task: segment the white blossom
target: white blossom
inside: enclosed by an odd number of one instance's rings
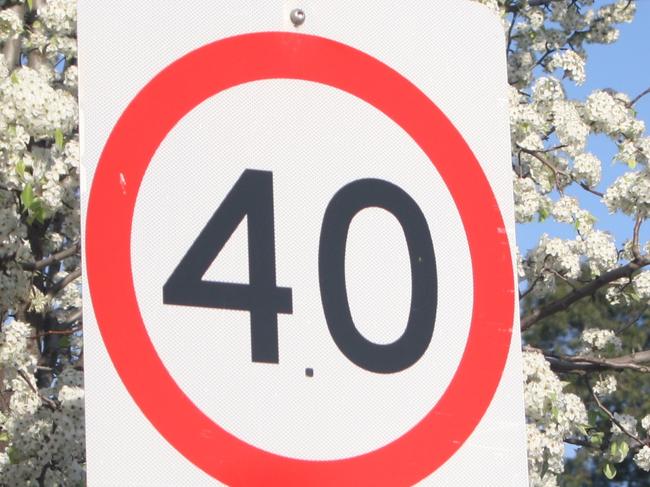
[[[647,432],[650,433],[650,414],[649,414],[645,416],[641,421],[642,428]]]
[[[558,138],[565,148],[568,153],[575,155],[579,153],[584,149],[590,129],[583,121],[575,103],[557,100],[553,103],[552,112]]]
[[[650,447],[646,445],[633,457],[634,461],[638,466],[640,468],[646,471],[650,472]]]
[[[595,187],[601,182],[602,166],[601,162],[597,157],[590,153],[582,153],[575,157],[573,167],[573,174],[577,181],[583,182],[590,187]]]
[[[613,268],[616,264],[618,260],[618,254],[612,234],[599,231],[593,231],[588,234],[584,240],[584,252],[588,259],[590,269],[593,275],[599,275]]]
[[[1,11],[0,12],[0,42],[5,42],[11,39],[17,38],[23,29],[23,21],[14,10],[6,9]]]
[[[586,120],[593,124],[594,129],[600,131],[607,133],[615,133],[621,130],[621,126],[629,119],[629,110],[624,104],[609,93],[605,91],[596,91],[588,97],[584,107],[584,113]]]
[[[515,178],[514,183],[515,207],[515,215],[516,221],[521,223],[531,221],[537,215],[546,210],[548,203],[548,199],[546,198],[537,191],[533,180],[529,178]]]
[[[576,198],[565,196],[553,204],[552,215],[558,222],[567,223],[573,223],[576,214],[579,210],[579,203]]]
[[[47,28],[57,34],[62,35],[72,34],[76,29],[77,10],[76,9],[76,0],[48,0],[44,7],[40,8],[38,12],[38,16]]]
[[[0,114],[8,120],[21,125],[28,131],[38,138],[53,138],[57,129],[69,134],[78,125],[77,103],[69,92],[62,90],[56,90],[34,70],[27,67],[24,67],[15,71],[11,78],[6,78],[0,86]]]
[[[612,434],[621,437],[626,440],[628,439],[627,434],[637,435],[637,419],[630,415],[626,414],[620,414],[615,412],[614,417],[618,422],[622,426],[623,430],[616,424],[612,421],[612,426],[610,430]]]
[[[586,79],[585,66],[584,60],[577,52],[570,50],[553,53],[550,61],[547,66],[548,70],[562,69],[567,77],[575,81],[577,85],[583,85]]]
[[[617,387],[617,383],[616,378],[612,375],[608,375],[603,378],[598,380],[593,386],[593,390],[595,394],[601,397],[605,397],[611,395],[616,391]]]
[[[611,347],[616,350],[620,350],[622,346],[622,343],[619,337],[611,330],[590,328],[583,330],[580,339],[584,346],[586,351],[604,351],[606,348]]]
[[[634,277],[633,283],[636,292],[640,298],[647,301],[650,300],[650,271],[643,271]]]
[[[638,212],[642,214],[646,215],[650,209],[650,174],[646,171],[641,171],[637,172],[628,172],[618,178],[607,190],[604,196],[603,200],[611,213],[619,211],[632,216]]]

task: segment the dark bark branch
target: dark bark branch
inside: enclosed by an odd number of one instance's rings
[[[70,257],[76,255],[80,248],[80,242],[75,242],[72,246],[58,252],[48,257],[33,263],[21,263],[23,269],[28,270],[40,270],[50,265]]]
[[[577,438],[567,438],[563,440],[565,441],[563,442],[573,445],[584,447],[595,450],[599,450],[601,449],[597,447],[587,440],[585,440]]]
[[[78,268],[56,283],[52,287],[47,294],[49,298],[53,298],[56,294],[62,290],[76,279],[81,276],[81,270]]]
[[[523,2],[514,2],[506,7],[506,11],[512,13],[518,12],[524,7]],[[529,0],[528,5],[532,7],[541,6],[547,6],[553,1],[558,1],[556,0]]]
[[[571,292],[562,298],[552,302],[539,308],[525,316],[521,320],[521,329],[526,330],[539,321],[558,312],[565,310],[575,302],[585,297],[592,295],[602,287],[610,283],[619,279],[632,276],[638,270],[650,264],[650,257],[643,258],[634,260],[626,265],[622,266],[603,274],[589,283]]]
[[[82,309],[80,308],[76,310],[66,319],[66,320],[62,322],[62,326],[69,326],[77,322],[82,320]]]
[[[34,393],[39,396],[43,403],[50,407],[50,408],[54,410],[58,409],[57,404],[53,401],[45,396],[41,394],[37,390],[23,371],[19,369],[16,369],[18,375],[22,378],[32,391]]]
[[[518,12],[514,12],[512,18],[510,25],[508,30],[507,37],[506,56],[510,53],[512,42],[512,36],[513,30],[516,20],[518,16]]]
[[[646,373],[650,372],[650,349],[632,354],[613,358],[602,358],[579,356],[559,356],[547,354],[544,356],[555,372],[592,372],[609,371],[632,370],[639,372]]]
[[[640,237],[640,229],[642,224],[645,218],[639,213],[636,218],[634,227],[633,232],[632,249],[631,249],[635,260],[641,259],[641,254],[639,241]]]
[[[559,355],[546,353],[540,349],[526,344],[522,349],[527,352],[531,352],[542,353],[555,372],[595,372],[625,370],[634,370],[640,372],[646,373],[650,372],[650,350],[646,350],[616,357],[606,358],[586,356],[575,356]]]
[[[7,40],[3,47],[3,52],[7,65],[8,69],[10,72],[19,65],[21,52],[22,39],[19,36],[19,38]],[[13,11],[22,19],[25,15],[25,6],[22,4],[18,4],[8,8],[7,10]]]
[[[37,49],[34,49],[29,52],[28,57],[28,67],[39,70],[38,69],[47,63],[45,56]],[[37,11],[42,8],[47,4],[46,0],[33,0],[33,9]]]

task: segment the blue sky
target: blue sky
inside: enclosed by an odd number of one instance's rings
[[[569,97],[584,100],[593,90],[609,88],[626,93],[631,97],[636,96],[650,86],[650,0],[637,0],[637,18],[630,24],[624,24],[620,27],[621,33],[619,40],[611,45],[588,45],[587,80],[583,86],[577,87],[570,82],[566,83]],[[584,207],[592,212],[598,220],[596,227],[601,230],[610,231],[616,238],[617,246],[621,246],[623,241],[631,237],[633,224],[631,218],[621,215],[609,215],[605,206],[599,202],[599,198],[578,189],[568,193],[578,197]],[[548,220],[542,223],[518,225],[517,232],[517,241],[521,252],[534,247],[541,233],[573,239],[575,232],[571,225],[554,223]],[[616,151],[615,145],[604,136],[592,136],[589,141],[588,150],[598,156],[603,162],[603,180],[597,189],[603,192],[610,183],[628,168],[620,163],[611,163]],[[641,119],[647,124],[646,134],[650,136],[650,94],[635,105]],[[650,225],[646,224],[641,235],[641,242],[650,240]]]

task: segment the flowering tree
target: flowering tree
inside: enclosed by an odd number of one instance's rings
[[[650,469],[650,404],[643,401],[644,374],[650,371],[650,334],[644,331],[650,295],[650,246],[640,241],[640,230],[650,208],[650,138],[645,136],[645,124],[636,118],[634,106],[647,92],[634,98],[608,89],[595,92],[583,101],[567,99],[564,84],[585,82],[585,46],[590,43],[613,43],[618,37],[617,24],[632,21],[636,5],[630,0],[604,4],[593,0],[478,0],[502,18],[507,41],[512,129],[512,160],[517,222],[524,223],[548,218],[571,226],[576,234],[569,240],[543,234],[537,246],[519,257],[524,337],[525,381],[531,485],[550,486],[582,478],[625,478]],[[74,0],[0,0],[0,326],[0,485],[84,485],[85,473],[80,283],[79,159],[76,48],[76,5]],[[618,149],[617,160],[629,169],[606,189],[601,184],[602,162],[587,149],[589,134],[606,134]],[[588,199],[629,217],[630,231],[620,248],[583,205]],[[580,449],[564,477],[566,443]]]
[[[633,98],[609,89],[596,91],[583,101],[567,99],[564,83],[584,84],[587,43],[612,43],[618,39],[616,24],[633,21],[635,1],[599,2],[592,0],[529,0],[525,1],[479,0],[501,16],[507,38],[511,115],[512,158],[516,219],[519,224],[549,218],[573,227],[574,237],[569,240],[542,234],[537,246],[519,257],[522,306],[521,326],[524,333],[524,371],[531,485],[555,486],[565,467],[565,443],[581,448],[581,457],[593,460],[580,465],[608,479],[636,475],[635,470],[650,471],[650,402],[642,400],[636,404],[616,394],[619,379],[626,389],[648,387],[643,375],[650,370],[650,341],[642,326],[647,324],[650,293],[650,246],[640,241],[640,231],[650,208],[650,137],[645,136],[645,124],[636,118],[635,105],[650,89]],[[587,138],[592,134],[606,135],[618,149],[616,160],[629,169],[606,189],[601,185],[602,162],[588,150]],[[626,239],[618,249],[613,235],[602,229],[584,205],[590,200],[629,217],[629,235],[617,236]],[[617,472],[617,466],[632,459],[635,468]],[[568,475],[560,478],[566,486],[571,481]],[[572,476],[578,471],[574,462]]]

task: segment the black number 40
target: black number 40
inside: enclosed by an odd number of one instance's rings
[[[395,373],[409,368],[419,360],[428,348],[434,329],[437,304],[437,271],[431,235],[425,218],[417,203],[404,191],[394,184],[378,179],[362,179],[347,184],[334,195],[326,210],[321,229],[319,249],[319,280],[324,313],[331,336],[343,354],[358,366],[375,373]],[[278,327],[278,313],[291,314],[293,309],[292,289],[277,286],[274,228],[273,177],[271,171],[245,170],[180,262],[163,287],[163,300],[165,304],[249,311],[251,326],[251,353],[253,362],[279,363]],[[389,344],[377,344],[366,339],[356,328],[350,312],[345,279],[345,251],[350,224],[357,213],[371,207],[381,208],[391,213],[401,224],[408,247],[411,269],[411,305],[407,325],[401,337]],[[248,241],[249,284],[204,281],[202,277],[245,217],[247,217]]]

